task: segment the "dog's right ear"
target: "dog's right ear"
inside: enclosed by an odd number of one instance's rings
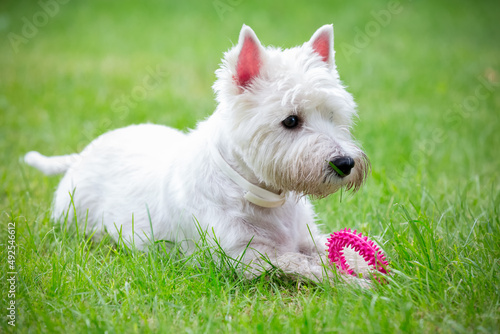
[[[238,48],[238,58],[236,66],[236,73],[234,78],[239,86],[245,88],[251,83],[253,79],[259,75],[262,64],[262,60],[263,48],[255,33],[249,26],[243,25],[243,26],[240,32],[237,48]]]
[[[309,42],[314,52],[321,56],[322,60],[331,66],[334,61],[333,36],[333,25],[329,24],[330,25],[325,25],[320,28],[316,31],[312,37]]]

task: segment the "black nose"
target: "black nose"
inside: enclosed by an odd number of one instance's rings
[[[343,156],[345,157],[341,157],[333,159],[330,163],[334,165],[336,168],[331,167],[335,170],[338,176],[343,177],[349,175],[351,171],[355,164],[354,160],[351,157],[347,156]]]

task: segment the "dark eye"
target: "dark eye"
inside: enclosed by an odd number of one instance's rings
[[[287,128],[292,129],[290,128],[295,128],[298,124],[299,126],[299,117],[295,115],[291,115],[286,118],[286,119],[282,121],[282,124]]]

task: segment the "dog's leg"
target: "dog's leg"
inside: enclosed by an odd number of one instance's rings
[[[322,281],[329,275],[325,272],[331,270],[323,264],[327,264],[325,256],[323,259],[317,253],[313,254],[307,254],[296,252],[290,252],[277,249],[266,244],[252,243],[250,247],[245,252],[245,256],[241,259],[244,265],[244,273],[247,278],[253,278],[260,275],[265,272],[277,268],[287,275],[305,278],[317,282]]]
[[[370,281],[363,279],[359,279],[353,276],[338,272],[335,267],[330,264],[328,258],[324,255],[319,256],[315,255],[309,256],[303,254],[293,253],[284,253],[275,259],[277,266],[285,272],[283,273],[308,279],[314,282],[322,282],[326,280],[331,282],[335,278],[341,282],[347,283],[352,285],[356,285],[363,288],[370,288]]]
[[[369,287],[369,281],[362,279],[358,279],[350,275],[345,274],[338,271],[335,266],[331,264],[323,247],[319,247],[324,251],[320,252],[315,251],[318,247],[310,248],[311,252],[308,254],[296,252],[282,252],[270,247],[266,244],[252,244],[252,248],[247,251],[243,260],[246,265],[244,273],[247,278],[251,279],[261,275],[267,271],[277,268],[288,276],[300,279],[306,279],[315,282],[320,283],[326,280],[331,281],[335,279],[351,284],[358,285],[362,287]],[[318,241],[323,240],[319,237]],[[325,238],[326,241],[326,236],[320,236]]]
[[[356,278],[336,271],[335,267],[330,265],[326,256],[314,256],[291,252],[287,252],[275,257],[263,256],[254,259],[247,267],[244,273],[248,279],[252,279],[261,275],[265,272],[270,270],[274,267],[278,268],[286,275],[298,279],[303,279],[318,283],[322,283],[326,280],[331,282],[336,279],[338,281],[366,288],[370,286],[368,281]]]
[[[325,278],[328,279],[328,274],[329,268],[325,267],[321,262],[321,258],[319,256],[309,255],[298,253],[286,252],[275,258],[273,262],[285,273],[291,275],[298,275],[299,277],[303,277],[316,282],[322,282]]]

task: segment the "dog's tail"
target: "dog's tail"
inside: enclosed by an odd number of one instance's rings
[[[47,175],[53,175],[63,173],[67,171],[80,157],[78,153],[61,156],[56,156],[48,157],[41,154],[35,151],[31,151],[26,154],[24,158],[25,163],[31,166],[36,168],[42,172]]]

